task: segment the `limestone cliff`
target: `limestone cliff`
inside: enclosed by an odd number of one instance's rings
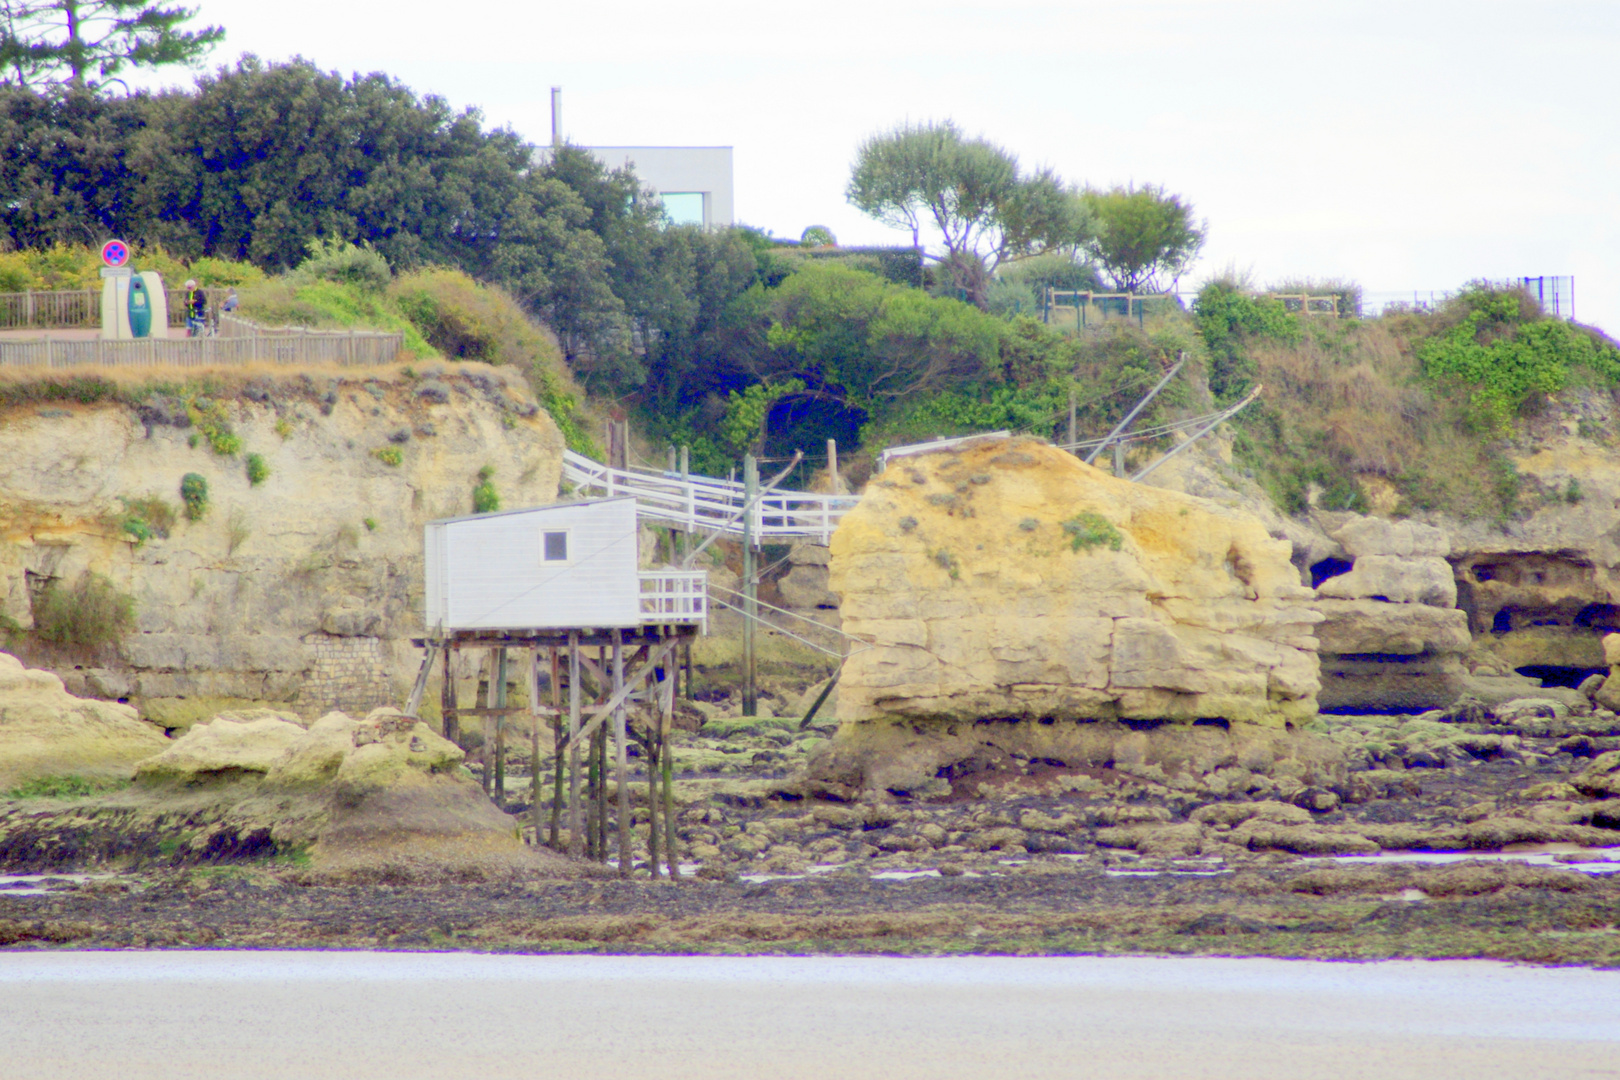
[[[132,385],[98,402],[13,405],[0,413],[0,615],[30,628],[37,599],[50,584],[71,585],[88,571],[103,575],[135,601],[136,628],[115,652],[76,670],[60,656],[49,657],[74,691],[134,701],[203,696],[287,702],[308,716],[339,707],[361,710],[394,701],[416,668],[407,636],[420,630],[422,526],[428,519],[470,513],[482,469],[506,506],[542,505],[557,498],[563,439],[515,371],[471,363],[297,374],[216,374],[185,384]],[[181,479],[195,472],[207,481],[207,504],[196,521],[182,512]],[[259,454],[269,474],[250,479],[246,455]]]
[[[898,460],[873,482],[831,540],[830,585],[840,597],[844,630],[871,645],[853,650],[840,683],[839,717],[855,721],[885,717],[943,721],[1007,718],[1223,720],[1277,725],[1315,715],[1318,678],[1312,590],[1301,585],[1286,542],[1273,539],[1257,519],[1201,499],[1119,480],[1034,440],[984,439],[949,451]]]

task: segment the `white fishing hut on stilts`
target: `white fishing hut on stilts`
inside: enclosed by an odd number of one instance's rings
[[[551,718],[555,747],[550,843],[557,847],[567,757],[567,851],[607,861],[607,732],[614,742],[619,872],[627,877],[631,868],[627,704],[639,699],[655,714],[642,743],[649,777],[649,864],[656,877],[661,846],[672,878],[677,874],[669,757],[666,748],[676,688],[678,646],[704,631],[707,613],[706,574],[702,571],[638,568],[637,503],[628,495],[434,521],[425,526],[426,655],[406,711],[415,715],[437,654],[443,654],[445,736],[456,739],[461,717],[481,717],[484,725],[485,788],[499,801],[504,799],[505,718],[515,712],[529,711],[534,724],[532,802],[537,843],[541,840],[541,718]],[[451,656],[464,647],[492,651],[488,701],[476,708],[457,708]],[[506,707],[507,666],[512,649],[530,652],[527,707]],[[541,673],[549,668],[550,707],[540,703]]]

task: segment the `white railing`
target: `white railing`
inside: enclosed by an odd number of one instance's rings
[[[641,621],[645,624],[706,624],[708,605],[706,571],[653,570],[639,572]]]
[[[637,501],[639,515],[644,519],[675,526],[689,532],[721,532],[728,536],[742,537],[745,523],[740,512],[746,502],[742,483],[706,477],[609,468],[572,451],[564,451],[564,478],[582,492],[608,496],[633,496]],[[809,539],[826,545],[843,515],[859,501],[859,497],[772,490],[756,501],[749,511],[753,536],[762,543],[777,540]]]

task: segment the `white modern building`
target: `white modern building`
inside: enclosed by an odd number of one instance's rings
[[[723,229],[734,224],[733,191],[733,148],[729,146],[699,147],[622,147],[582,147],[610,169],[632,166],[642,184],[658,193],[672,223]]]

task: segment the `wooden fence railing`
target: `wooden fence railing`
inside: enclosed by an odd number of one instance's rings
[[[0,330],[31,329],[96,329],[100,327],[102,295],[101,290],[60,290],[56,291],[30,291],[15,293],[0,293]],[[168,319],[170,327],[184,326],[183,294],[166,288]]]
[[[233,315],[221,314],[218,336],[157,338],[130,340],[0,340],[0,368],[67,369],[86,367],[204,367],[256,363],[359,366],[395,363],[403,346],[402,333],[350,330],[321,330],[299,327],[265,328]],[[97,328],[100,320],[100,292],[68,291],[0,294],[0,328]],[[174,325],[177,309],[171,293],[170,320]]]

